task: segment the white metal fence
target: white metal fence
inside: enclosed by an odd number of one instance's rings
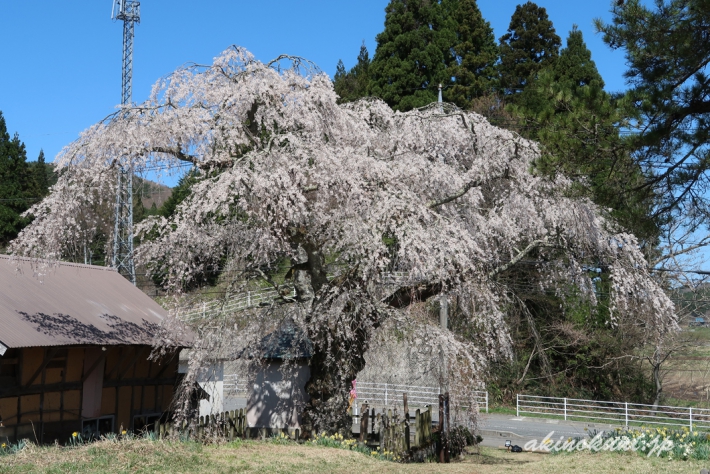
[[[366,402],[372,407],[387,407],[396,404],[402,404],[402,394],[406,393],[409,406],[418,407],[423,407],[429,405],[438,406],[439,402],[439,395],[442,393],[439,387],[433,387],[371,382],[363,382],[357,381],[356,386],[358,404]],[[480,409],[485,409],[488,413],[488,391],[482,391],[474,390],[473,395]]]
[[[184,321],[194,321],[198,319],[202,319],[211,318],[223,313],[230,313],[265,304],[271,304],[276,300],[285,296],[292,298],[296,296],[294,288],[285,287],[284,290],[287,294],[280,294],[275,288],[268,288],[236,294],[226,301],[220,300],[179,309],[179,318]],[[401,284],[419,280],[412,279],[408,272],[390,272],[381,274],[382,282],[384,285]],[[336,275],[329,275],[330,279]]]
[[[197,319],[214,317],[222,313],[229,313],[243,310],[252,307],[256,307],[265,304],[269,304],[283,296],[273,288],[266,288],[266,289],[255,291],[249,291],[236,295],[225,302],[223,301],[217,301],[187,308],[180,310],[179,315],[180,319],[184,321],[193,321]],[[285,296],[290,297],[295,297],[295,290],[289,288]]]
[[[630,423],[642,425],[687,426],[691,430],[710,430],[710,409],[704,409],[689,407],[659,406],[654,409],[652,405],[630,403],[624,402],[599,401],[580,399],[535,396],[518,394],[516,405],[517,415],[526,414],[535,414],[558,417],[562,417],[566,420],[596,420],[622,424],[628,427]]]
[[[220,300],[189,307],[182,308],[178,310],[180,319],[184,321],[194,321],[198,319],[205,319],[214,317],[224,313],[230,313],[256,307],[265,304],[270,304],[279,298],[285,297],[292,298],[296,298],[296,290],[288,287],[284,287],[281,294],[273,288],[266,288],[259,290],[239,293],[231,297],[226,301]],[[412,277],[409,272],[383,272],[380,276],[384,285],[402,284],[419,280]],[[335,277],[336,274],[328,275],[329,279]]]

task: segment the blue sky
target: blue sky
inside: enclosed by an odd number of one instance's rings
[[[40,0],[16,1],[0,0],[2,63],[0,67],[0,110],[4,114],[10,133],[18,132],[28,148],[28,159],[35,160],[42,147],[49,161],[83,130],[113,112],[120,99],[122,24],[110,20],[111,0],[76,1]],[[271,0],[251,1],[203,0],[199,2],[156,0],[141,0],[141,24],[136,26],[133,87],[133,100],[139,102],[146,98],[154,81],[187,62],[208,63],[231,43],[244,46],[264,62],[282,53],[303,56],[313,61],[332,77],[339,59],[349,68],[354,64],[363,39],[372,56],[376,47],[375,36],[383,29],[386,0]],[[594,32],[592,21],[596,16],[609,21],[611,4],[605,0],[584,3],[558,0],[539,0],[538,4],[546,8],[563,42],[574,23],[582,32],[609,90],[616,91],[625,89],[622,75],[625,70],[623,51],[611,51]],[[496,39],[505,34],[512,14],[520,0],[478,0],[479,8],[493,27]]]

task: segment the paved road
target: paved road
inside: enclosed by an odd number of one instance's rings
[[[513,444],[523,445],[528,441],[534,439],[541,442],[545,436],[553,432],[551,439],[555,442],[561,438],[578,437],[576,436],[587,437],[590,430],[598,431],[614,429],[618,426],[596,423],[590,423],[570,422],[559,419],[548,419],[533,417],[518,417],[510,415],[488,414],[482,413],[479,423],[479,429],[484,439],[482,445],[487,446],[502,446],[506,440],[511,440]]]
[[[615,429],[620,426],[600,423],[571,422],[561,419],[551,419],[535,417],[517,417],[513,415],[489,414],[482,413],[479,422],[479,431],[483,438],[482,445],[494,447],[503,446],[506,440],[511,440],[511,444],[523,446],[530,440],[536,440],[539,444],[547,435],[554,442],[572,437],[588,437],[591,430],[602,431]],[[353,423],[353,434],[359,433],[359,423]],[[433,414],[434,425],[438,422],[438,414],[435,410]]]

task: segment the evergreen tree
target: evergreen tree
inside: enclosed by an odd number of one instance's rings
[[[17,134],[10,138],[2,112],[0,112],[0,247],[4,247],[9,241],[16,237],[19,231],[28,223],[29,219],[21,217],[22,213],[28,209],[29,205],[27,192],[30,187],[31,179],[27,162],[25,146],[20,140]]]
[[[49,188],[56,180],[56,176],[54,176],[54,171],[52,165],[45,162],[45,156],[43,150],[40,151],[37,161],[33,162],[28,162],[31,178],[31,188],[29,191],[28,195],[32,198],[33,202],[46,196],[49,192]]]
[[[522,5],[518,5],[512,17],[507,33],[500,38],[500,62],[499,67],[502,87],[514,93],[525,88],[541,69],[552,65],[558,56],[561,41],[547,15],[546,9],[531,2]]]
[[[342,100],[343,95],[347,93],[350,89],[350,87],[346,87],[344,83],[348,78],[348,74],[342,59],[340,59],[336,67],[336,72],[333,81],[334,85],[334,89],[339,96],[340,96]]]
[[[577,27],[577,25],[573,25],[573,28],[566,41],[568,45],[560,51],[559,58],[554,62],[553,69],[556,79],[559,80],[568,81],[573,89],[577,89],[584,86],[591,86],[600,88],[604,88],[604,81],[599,73],[595,63],[591,58],[591,52],[587,47],[584,41],[582,33]]]
[[[707,226],[707,217],[710,213],[710,195],[706,192],[710,166],[710,78],[707,73],[710,60],[710,0],[657,0],[651,9],[638,0],[628,0],[613,5],[613,22],[605,25],[600,19],[595,20],[596,29],[604,34],[603,40],[613,49],[625,48],[627,69],[625,76],[632,87],[626,94],[636,112],[637,132],[626,137],[634,151],[635,159],[650,170],[645,186],[654,190],[660,199],[654,213],[666,222],[677,224],[683,218],[690,229],[704,222]]]
[[[498,82],[498,72],[496,68],[496,63],[498,59],[498,49],[491,26],[483,17],[475,0],[444,0],[444,10],[449,13],[450,20],[453,24],[451,28],[456,32],[456,41],[452,48],[453,56],[448,75],[453,78],[453,84],[444,92],[444,100],[455,104],[462,108],[469,109],[471,105],[471,101],[488,93]]]
[[[632,158],[619,133],[619,125],[627,121],[627,102],[615,99],[603,90],[604,83],[579,30],[575,26],[567,39],[567,47],[561,50],[559,58],[547,68],[539,72],[537,78],[529,83],[525,90],[517,96],[516,105],[513,109],[524,121],[522,134],[543,144],[544,153],[536,164],[537,169],[547,174],[563,173],[586,184],[580,191],[588,194],[600,206],[610,209],[616,220],[642,240],[654,242],[658,234],[657,222],[650,216],[654,196],[645,189],[637,189],[644,182],[644,174]]]
[[[618,100],[603,90],[604,84],[580,31],[575,26],[569,34],[566,47],[561,50],[558,57],[530,77],[523,91],[515,95],[515,105],[508,110],[515,114],[522,125],[519,133],[540,143],[542,152],[535,164],[536,172],[552,176],[560,173],[576,179],[574,186],[569,192],[584,195],[609,211],[614,220],[637,236],[648,255],[654,252],[659,233],[658,222],[650,215],[656,196],[641,187],[645,178],[643,171],[634,160],[619,133],[619,125],[626,123],[628,115],[626,101]],[[577,309],[561,311],[559,295],[532,293],[523,300],[531,316],[527,326],[545,328],[536,335],[524,325],[513,339],[520,360],[529,361],[534,355],[539,364],[516,368],[515,363],[505,366],[499,371],[497,383],[505,385],[506,373],[516,375],[509,385],[520,391],[525,374],[532,379],[547,379],[552,387],[556,382],[548,374],[565,373],[568,379],[567,386],[554,389],[579,398],[607,397],[610,392],[623,393],[631,399],[648,402],[648,385],[636,366],[607,366],[603,361],[623,358],[634,350],[633,339],[609,326],[609,274],[605,270],[597,275],[600,304],[595,307],[583,305]],[[533,287],[535,280],[521,270],[515,275]],[[536,390],[542,395],[549,395],[549,387],[540,387]],[[563,352],[552,349],[541,351],[540,347],[564,347]],[[574,295],[578,290],[571,284],[569,294]],[[584,338],[571,337],[572,334],[585,334]],[[573,328],[568,331],[559,331],[561,327]],[[595,369],[604,365],[604,370]]]
[[[158,214],[164,217],[168,218],[172,217],[175,213],[179,204],[183,201],[190,195],[192,186],[203,178],[199,172],[195,170],[192,170],[178,180],[178,185],[173,188],[170,196],[163,204],[158,211]]]
[[[351,102],[360,98],[367,96],[370,82],[369,69],[371,61],[370,62],[369,53],[363,41],[357,60],[357,64],[347,73],[341,59],[337,66],[334,81],[334,88],[337,94],[340,96],[339,103]]]
[[[453,23],[447,20],[442,4],[435,0],[392,0],[386,8],[385,30],[377,36],[377,48],[370,69],[371,81],[370,94],[381,98],[396,110],[404,111],[427,105],[437,100],[438,83],[451,84],[451,76],[446,67],[452,62],[452,48],[456,43],[456,32],[451,29]]]

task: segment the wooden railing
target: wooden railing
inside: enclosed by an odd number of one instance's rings
[[[387,451],[402,457],[410,457],[414,452],[431,449],[431,454],[435,453],[432,444],[432,406],[427,406],[424,410],[416,409],[413,417],[408,408],[407,399],[405,393],[403,413],[399,413],[397,408],[378,411],[377,407],[371,409],[367,403],[362,404],[359,416],[355,416],[360,425],[359,441],[372,446],[379,446],[382,451]]]
[[[251,433],[246,421],[246,409],[239,409],[220,413],[215,415],[201,416],[192,422],[184,421],[176,426],[174,422],[165,422],[167,423],[156,422],[155,427],[155,431],[158,436],[162,438],[177,435],[193,438],[201,439],[211,436],[216,436],[225,438],[231,441],[238,438],[249,437]]]
[[[378,446],[382,452],[388,452],[402,459],[417,460],[425,460],[437,455],[442,449],[441,443],[436,443],[433,436],[434,432],[432,424],[432,409],[430,405],[423,409],[415,409],[413,416],[408,408],[407,395],[403,394],[403,413],[398,412],[397,408],[384,410],[369,407],[367,403],[362,404],[360,415],[354,415],[354,421],[359,420],[360,428],[359,441],[371,447]],[[282,433],[293,439],[299,440],[301,434],[299,429],[292,430],[249,427],[247,421],[247,410],[243,408],[212,415],[204,416],[180,423],[157,421],[154,426],[155,435],[161,438],[170,437],[181,437],[201,440],[216,437],[231,441],[240,438],[264,438]],[[445,416],[440,403],[440,419]],[[441,462],[448,462],[448,456],[442,457]],[[440,424],[438,430],[442,428]]]

